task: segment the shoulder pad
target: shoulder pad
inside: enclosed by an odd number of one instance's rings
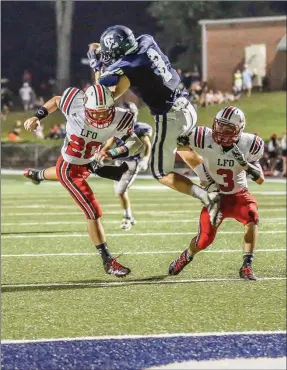
[[[205,141],[206,135],[209,129],[206,127],[201,126],[197,126],[194,130],[193,132],[194,140],[194,147],[201,148],[199,149],[204,149],[205,145]]]
[[[134,114],[129,111],[126,111],[122,118],[118,124],[116,128],[119,131],[124,131],[130,126],[132,122],[133,123],[134,118]]]
[[[264,145],[264,140],[259,137],[255,135],[252,136],[254,136],[252,142],[251,147],[250,145],[249,153],[253,155],[257,154],[262,148]]]
[[[73,102],[75,98],[82,90],[79,89],[74,87],[69,87],[71,88],[66,89],[63,94],[60,101],[59,108],[64,114],[69,114],[70,109]]]

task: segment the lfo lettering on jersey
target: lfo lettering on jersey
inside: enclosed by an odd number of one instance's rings
[[[120,138],[125,135],[129,135],[133,130],[134,114],[122,108],[116,108],[115,116],[112,122],[108,127],[100,128],[95,127],[88,123],[85,117],[84,99],[85,95],[83,91],[76,88],[67,88],[63,94],[59,106],[59,108],[66,118],[66,137],[62,148],[61,153],[65,161],[75,164],[82,165],[86,164],[92,161],[96,152],[99,151],[101,145],[111,137],[115,136]]]
[[[207,170],[215,182],[217,182],[220,186],[220,192],[226,194],[234,194],[247,187],[247,181],[246,172],[233,157],[229,151],[224,151],[222,147],[215,142],[212,137],[212,129],[205,127],[199,126],[189,135],[190,139],[190,147],[200,154],[202,157]],[[264,149],[264,141],[259,137],[255,135],[247,133],[242,133],[237,144],[240,150],[244,155],[247,161],[252,163],[257,161],[262,157]]]

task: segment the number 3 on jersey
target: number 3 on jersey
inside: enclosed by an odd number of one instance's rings
[[[84,139],[77,136],[73,134],[73,135],[70,136],[70,140],[67,147],[66,152],[69,155],[73,157],[80,158],[88,159],[92,157],[98,148],[101,144],[101,142],[93,141],[88,142],[86,146],[86,144]]]
[[[234,185],[233,174],[232,170],[228,169],[223,169],[221,168],[217,170],[217,174],[221,176],[223,176],[224,185],[219,185],[221,190],[225,192],[229,192],[233,190],[234,189]]]

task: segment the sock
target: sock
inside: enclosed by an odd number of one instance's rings
[[[45,169],[41,170],[37,173],[37,176],[38,180],[45,180],[44,173]]]
[[[253,253],[244,253],[243,256],[243,263],[244,265],[249,264],[251,265],[253,261],[254,256]]]
[[[193,256],[190,254],[189,249],[186,249],[185,251],[186,257],[188,261],[192,261],[193,260]]]
[[[106,242],[98,245],[96,245],[96,248],[98,252],[102,258],[104,264],[108,262],[112,257],[108,249],[107,243]]]
[[[191,195],[196,198],[202,201],[206,200],[207,198],[207,192],[203,189],[197,185],[195,184],[194,183],[191,187]]]
[[[132,215],[131,208],[128,208],[124,210],[124,217],[127,218],[131,219],[132,217]]]

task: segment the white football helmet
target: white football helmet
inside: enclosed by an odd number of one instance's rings
[[[93,126],[97,128],[104,128],[109,126],[112,122],[114,118],[115,114],[115,105],[112,93],[108,88],[99,84],[97,84],[89,87],[85,92],[85,98],[84,102],[85,110],[85,116],[87,121]]]
[[[222,146],[232,146],[233,144],[238,142],[239,138],[245,127],[246,121],[243,111],[236,107],[232,106],[228,106],[219,111],[215,116],[212,128],[212,137],[216,143]]]

